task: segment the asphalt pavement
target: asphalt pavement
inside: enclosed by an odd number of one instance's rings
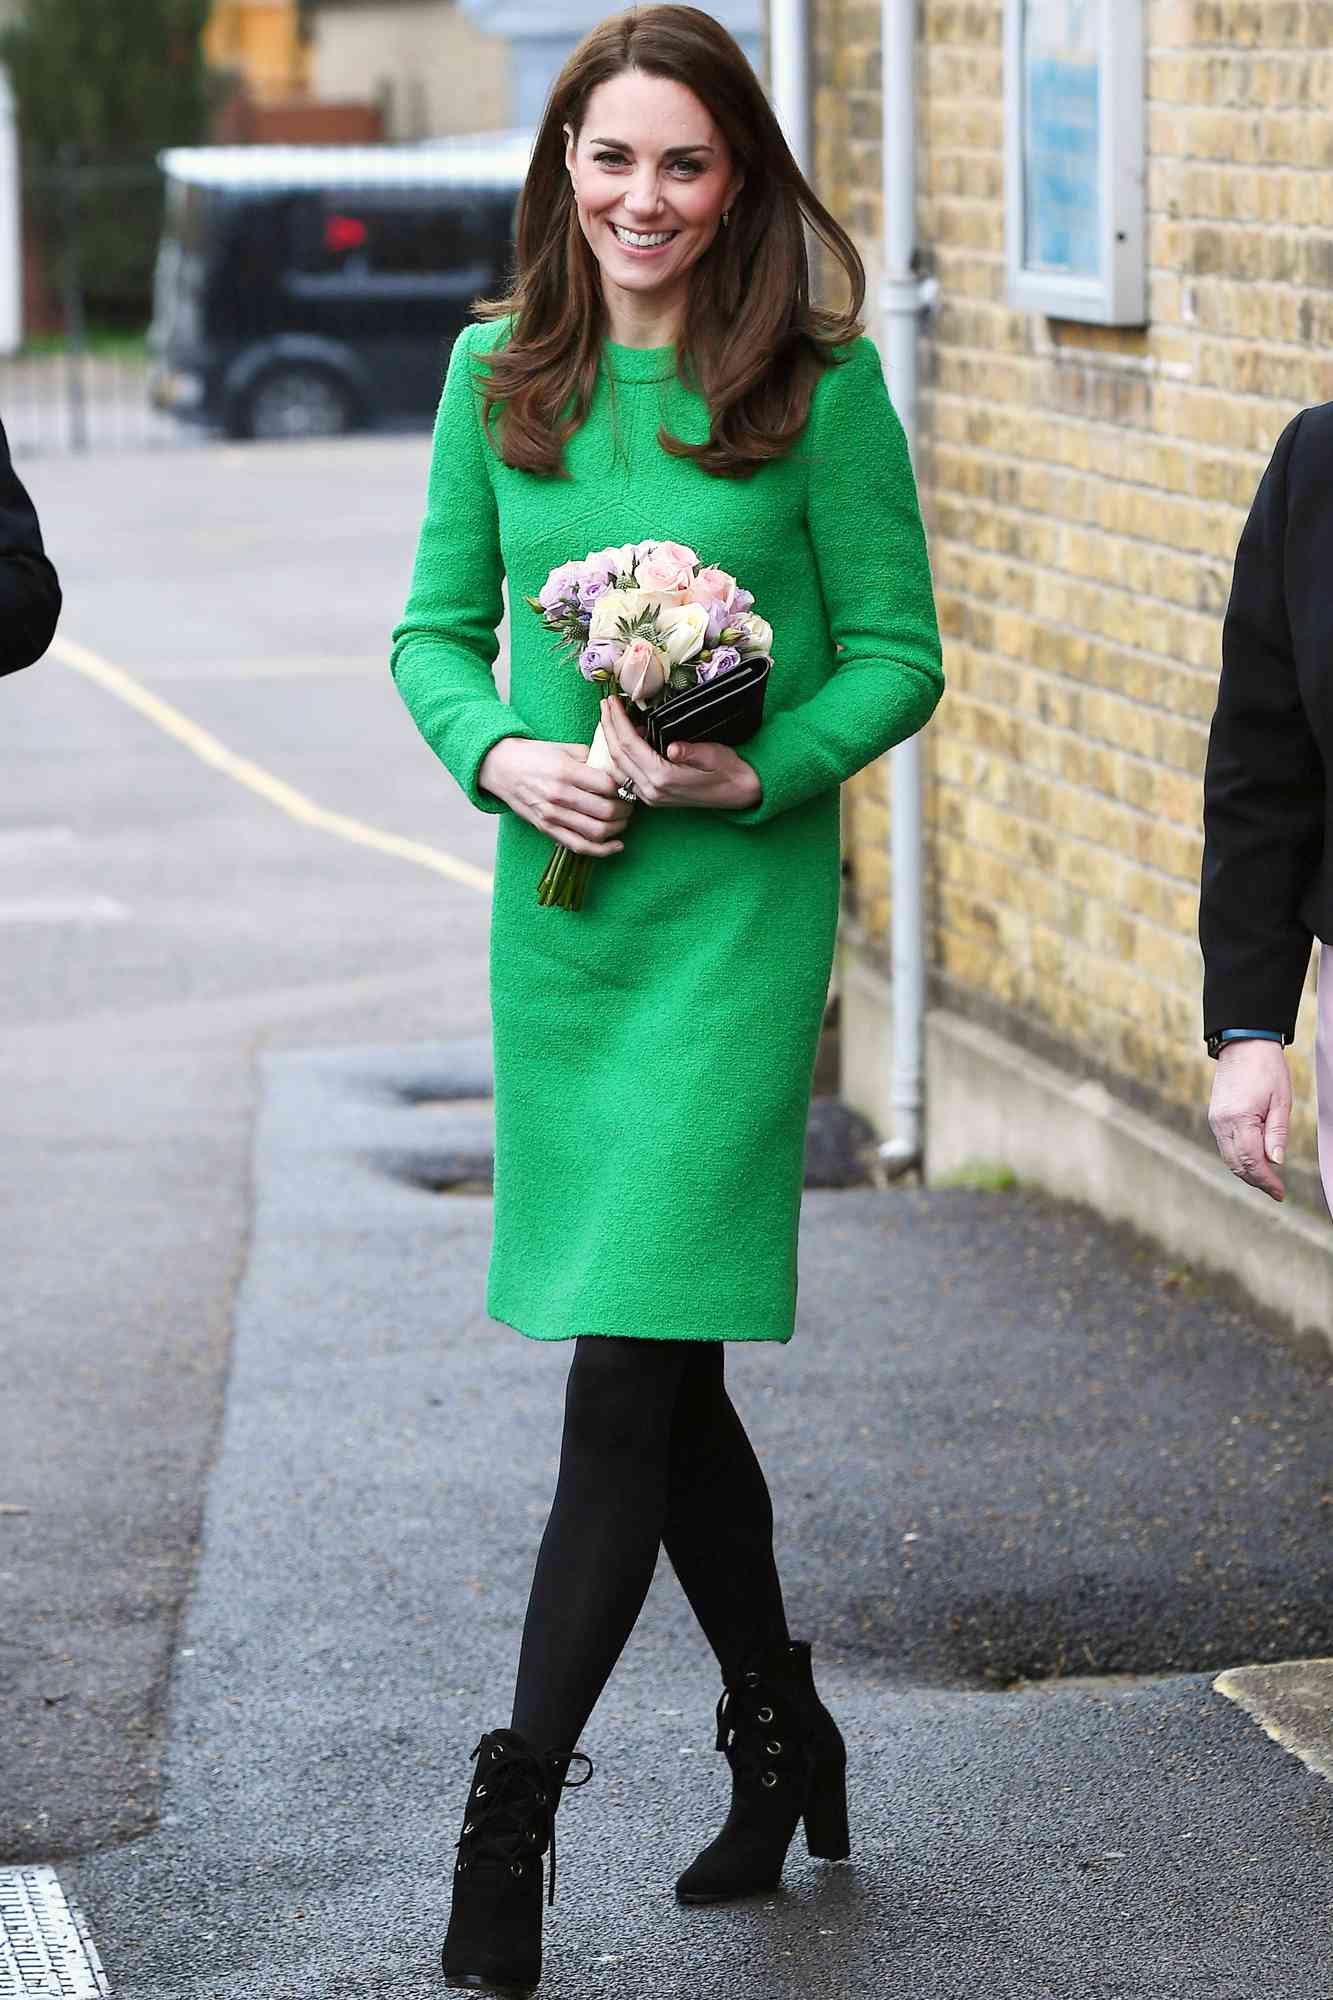
[[[3,1365],[0,1411],[0,1860],[57,1860],[125,2000],[433,1993],[469,1749],[506,1714],[522,1602],[555,1471],[565,1353],[490,1324],[481,1301],[489,1214],[484,895],[392,850],[397,837],[484,869],[494,827],[462,802],[411,730],[384,671],[384,637],[401,601],[425,476],[424,441],[371,439],[325,447],[207,450],[24,466],[68,591],[63,631],[275,781],[256,792],[147,710],[55,659],[3,684],[8,782],[0,810]],[[1328,1670],[1306,1667],[1269,1697],[1255,1664],[1331,1653],[1329,1355],[1291,1347],[1261,1313],[1081,1212],[1027,1193],[896,1187],[808,1195],[796,1341],[729,1355],[734,1390],[770,1468],[794,1631],[808,1637],[852,1751],[853,1865],[830,1870],[794,1849],[783,1894],[734,1911],[681,1912],[670,1884],[716,1821],[725,1790],[710,1731],[716,1673],[666,1572],[586,1737],[598,1776],[565,1806],[545,1990],[554,2000],[849,1995],[1331,2000],[1329,1834]],[[283,807],[282,785],[390,840],[377,849]]]
[[[155,1818],[162,1749],[161,1694],[194,1555],[227,1366],[232,1291],[245,1262],[256,1053],[268,1044],[476,1032],[485,1026],[486,897],[426,869],[302,823],[201,758],[161,726],[54,656],[0,683],[5,781],[0,804],[0,1272],[0,1600],[0,1861],[50,1858],[139,1832]],[[426,479],[426,439],[364,439],[327,446],[235,448],[20,461],[66,592],[61,630],[233,750],[323,807],[486,867],[493,829],[463,801],[413,729],[387,675],[387,634],[402,604]]]
[[[725,1790],[710,1738],[716,1674],[667,1569],[584,1740],[598,1776],[562,1809],[560,1878],[543,1990],[557,2000],[823,1994],[1253,2000],[1266,1990],[1317,2000],[1333,1991],[1325,1856],[1333,1839],[1333,1791],[1212,1689],[1217,1665],[1328,1645],[1326,1501],[1332,1464],[1329,1368],[1083,1213],[1024,1193],[900,1190],[807,1195],[801,1324],[790,1347],[729,1350],[733,1387],[771,1473],[793,1629],[814,1639],[820,1681],[850,1740],[854,1863],[831,1870],[794,1850],[782,1894],[725,1911],[681,1911],[670,1895],[675,1874],[716,1825]],[[173,1677],[168,1778],[160,1830],[70,1871],[118,1992],[142,2000],[436,1993],[452,1846],[477,1734],[505,1720],[526,1583],[554,1476],[566,1348],[529,1342],[485,1319],[487,1068],[484,1041],[375,1045],[267,1057],[254,1161],[255,1215],[200,1571]]]

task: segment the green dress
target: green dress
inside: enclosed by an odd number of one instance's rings
[[[716,478],[660,449],[659,426],[690,442],[707,438],[706,404],[677,380],[674,351],[606,345],[593,407],[566,449],[567,479],[506,468],[484,434],[473,376],[507,324],[469,327],[454,347],[439,413],[425,515],[408,604],[394,635],[393,677],[420,731],[477,807],[501,813],[491,938],[496,1144],[494,1234],[486,1304],[493,1317],[539,1340],[589,1335],[786,1341],[793,1333],[803,1150],[813,1066],[835,941],[840,885],[839,785],[928,720],[944,685],[929,566],[909,457],[872,342],[859,338],[818,382],[806,431],[793,452],[747,479]],[[741,753],[763,781],[762,803],[747,811],[636,808],[620,855],[596,863],[583,911],[540,908],[536,894],[552,841],[476,785],[483,757],[505,735],[589,743],[601,695],[526,606],[553,567],[599,548],[652,538],[679,541],[738,578],[774,631],[765,724]],[[513,605],[510,700],[501,702],[492,673],[504,575]]]

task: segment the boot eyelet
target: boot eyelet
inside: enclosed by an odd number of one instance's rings
[[[478,1785],[477,1790],[476,1797],[486,1797],[486,1787],[483,1785]]]
[[[529,1841],[535,1843],[539,1841],[540,1837],[539,1833],[534,1829],[529,1829],[527,1836]]]
[[[473,1823],[469,1822],[464,1824],[463,1837],[467,1837],[473,1833],[474,1829]]]
[[[493,1746],[491,1754],[493,1761],[497,1761],[502,1757],[503,1753],[502,1749],[497,1746]]]
[[[744,1675],[744,1685],[752,1687],[759,1685],[760,1676],[757,1671],[750,1670]]]
[[[524,1871],[524,1864],[520,1861],[516,1861],[511,1864],[511,1872],[516,1876],[522,1877]]]
[[[762,1782],[765,1788],[772,1788],[778,1784],[778,1777],[776,1773],[769,1771],[763,1774]]]
[[[456,1863],[456,1872],[460,1874],[466,1871],[468,1865],[466,1860],[460,1858]]]
[[[771,1756],[777,1756],[781,1754],[782,1749],[782,1745],[780,1741],[774,1740],[766,1744],[767,1753]]]
[[[762,1723],[766,1725],[772,1722],[774,1718],[774,1713],[770,1706],[765,1706],[760,1708],[757,1712],[757,1719]]]

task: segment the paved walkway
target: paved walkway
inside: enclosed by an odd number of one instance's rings
[[[852,1753],[855,1864],[827,1870],[794,1849],[782,1895],[728,1911],[683,1912],[670,1897],[674,1874],[717,1820],[724,1772],[709,1748],[715,1673],[665,1565],[640,1628],[585,1738],[599,1773],[562,1813],[560,1895],[548,1932],[547,2000],[902,1994],[939,2000],[1328,1999],[1333,1983],[1328,1921],[1333,1790],[1212,1689],[1222,1666],[1333,1650],[1327,1554],[1333,1447],[1328,1370],[1087,1216],[1027,1195],[901,1191],[811,1195],[805,1205],[802,1326],[790,1349],[731,1350],[735,1391],[772,1473],[794,1630],[810,1637]],[[461,1048],[328,1050],[269,1059],[256,1148],[256,1218],[202,1563],[174,1678],[165,1818],[155,1835],[67,1870],[123,2000],[313,2000],[364,1994],[435,1995],[452,1847],[476,1734],[503,1719],[529,1566],[552,1485],[566,1349],[527,1343],[484,1319],[485,1197],[426,1193],[417,1181],[472,1182],[485,1166],[484,1053]]]

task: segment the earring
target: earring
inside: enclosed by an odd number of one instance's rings
[[[721,223],[724,228],[728,226],[729,222],[729,209],[722,212]]]

